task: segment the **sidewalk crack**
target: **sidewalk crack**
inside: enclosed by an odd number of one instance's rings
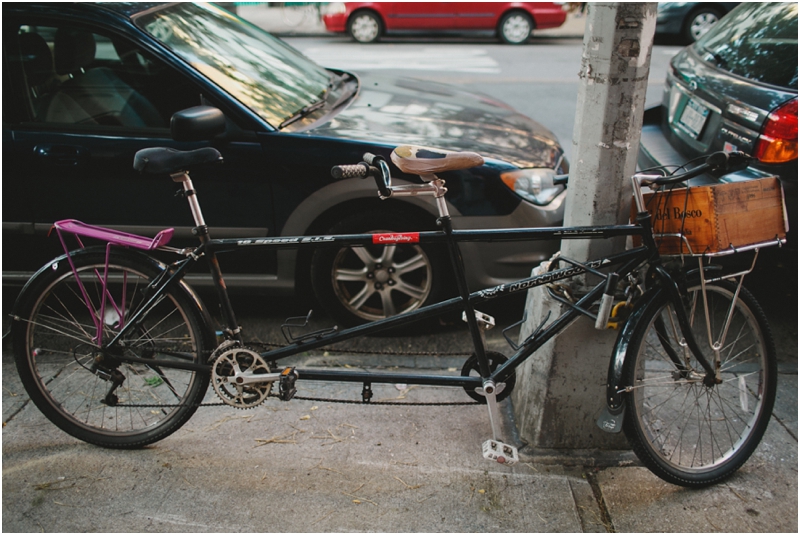
[[[788,428],[781,418],[779,418],[773,411],[772,416],[785,430],[797,443],[798,439],[798,438],[792,430]]]
[[[594,472],[588,471],[585,474],[588,482],[591,488],[600,511],[602,523],[608,533],[618,533],[614,526],[610,513],[607,509],[600,485]]]

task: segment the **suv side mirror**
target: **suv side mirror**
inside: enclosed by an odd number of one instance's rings
[[[226,119],[221,110],[210,106],[197,106],[174,113],[170,123],[171,137],[176,141],[209,141],[226,131]]]

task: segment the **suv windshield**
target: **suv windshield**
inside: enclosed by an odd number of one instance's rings
[[[273,125],[277,126],[300,110],[320,101],[326,94],[330,86],[332,74],[309,60],[283,42],[260,30],[239,20],[227,12],[214,6],[180,3],[137,17],[136,24],[157,39],[196,69]]]
[[[695,44],[696,49],[701,55],[706,54],[705,59],[732,73],[755,81],[786,88],[797,89],[798,77],[798,5],[794,3],[746,3],[733,10]]]

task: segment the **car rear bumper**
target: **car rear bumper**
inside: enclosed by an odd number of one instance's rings
[[[662,128],[662,107],[659,106],[645,110],[639,152],[637,160],[638,168],[641,171],[666,165],[682,165],[690,159],[682,154],[672,146],[664,134]],[[718,180],[709,175],[705,174],[692,180],[692,184],[698,185],[718,183]]]
[[[664,134],[662,124],[662,106],[645,110],[637,162],[638,170],[643,171],[654,167],[682,165],[695,158],[683,154],[676,149]],[[789,239],[789,244],[792,249],[796,249],[796,234],[794,230],[797,224],[797,182],[786,175],[782,177],[779,171],[773,173],[752,167],[743,170],[731,173],[718,177],[704,174],[689,181],[693,185],[716,184],[722,182],[736,182],[772,176],[778,176],[783,186],[787,214],[790,228]]]
[[[535,23],[535,29],[540,29],[557,28],[563,25],[566,20],[567,13],[560,5],[556,5],[551,8],[546,8],[543,6],[537,6],[534,12],[529,13],[533,16]]]
[[[347,18],[345,13],[336,13],[334,14],[327,14],[323,15],[322,19],[328,32],[342,33],[346,31]]]

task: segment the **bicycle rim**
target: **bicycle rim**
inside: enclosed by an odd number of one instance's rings
[[[159,440],[179,428],[196,409],[191,405],[201,400],[208,382],[207,376],[194,372],[145,364],[125,363],[100,350],[99,327],[103,343],[108,343],[145,302],[145,291],[155,274],[143,266],[124,257],[113,257],[108,267],[108,284],[104,306],[102,279],[105,275],[104,255],[86,258],[76,257],[75,262],[86,297],[66,261],[52,265],[55,276],[44,282],[42,291],[36,293],[24,318],[24,344],[16,354],[21,377],[34,385],[28,390],[37,405],[48,418],[65,431],[82,440],[107,447],[137,447]],[[197,362],[203,347],[201,332],[193,312],[178,293],[167,293],[144,317],[120,346],[121,355],[150,359],[169,359]],[[123,381],[117,388],[111,388],[115,379]]]
[[[635,452],[648,467],[665,480],[685,486],[704,486],[728,477],[743,464],[756,448],[766,428],[774,400],[776,384],[776,368],[773,345],[762,310],[743,288],[733,309],[727,334],[719,350],[720,383],[710,387],[703,385],[704,371],[683,340],[672,305],[665,301],[642,320],[645,326],[633,340],[635,353],[626,365],[626,378],[632,389],[628,397],[629,417],[624,428]],[[715,355],[708,333],[710,329],[712,341],[719,341],[734,294],[734,286],[726,284],[707,286],[708,314],[707,319],[699,288],[690,289],[687,307],[694,335],[709,362],[715,363]]]

